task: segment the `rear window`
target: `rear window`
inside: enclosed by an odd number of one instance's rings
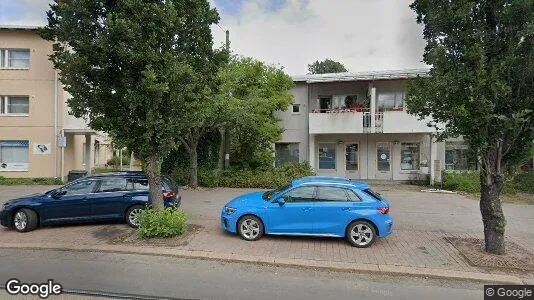
[[[379,193],[373,191],[369,189],[364,190],[362,191],[376,200],[378,201],[382,200],[382,199]]]

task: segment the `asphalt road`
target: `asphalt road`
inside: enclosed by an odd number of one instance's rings
[[[0,249],[0,284],[5,284],[8,279],[15,277],[24,282],[45,282],[48,278],[62,284],[64,289],[92,291],[102,291],[108,293],[181,299],[305,299],[448,299],[483,299],[482,285],[477,283],[410,278],[380,276],[265,266],[137,255],[117,254]],[[0,298],[4,299],[8,292],[4,290],[0,290]]]

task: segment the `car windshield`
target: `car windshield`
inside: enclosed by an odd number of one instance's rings
[[[273,195],[275,195],[291,187],[290,183],[289,185],[287,185],[280,187],[276,189],[265,192],[262,196],[263,200],[265,200],[267,201],[271,199]]]

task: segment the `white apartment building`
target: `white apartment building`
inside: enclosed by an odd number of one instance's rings
[[[415,116],[407,113],[405,106],[405,85],[408,78],[427,75],[427,69],[389,71],[353,73],[342,73],[294,76],[295,87],[291,90],[294,96],[294,103],[287,112],[278,112],[277,116],[285,130],[281,140],[275,144],[275,156],[277,166],[289,162],[308,161],[318,175],[337,176],[367,180],[397,180],[402,181],[429,180],[433,183],[441,181],[441,170],[468,170],[467,147],[460,139],[437,142],[433,135],[435,129],[427,126],[429,120],[420,120]]]

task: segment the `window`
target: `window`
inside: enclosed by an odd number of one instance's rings
[[[96,184],[96,180],[85,180],[80,182],[74,183],[64,188],[63,191],[65,191],[65,196],[74,195],[80,195],[92,193],[94,189]]]
[[[356,143],[352,143],[350,144],[346,144],[345,147],[345,153],[346,157],[345,158],[346,166],[346,170],[349,171],[354,171],[358,170],[358,157],[359,159],[358,150],[358,144]]]
[[[340,201],[344,202],[348,201],[348,197],[346,192],[345,189],[334,187],[318,187],[317,190],[317,197],[318,201]]]
[[[354,191],[346,189],[348,190],[346,190],[349,200],[349,201],[356,202],[360,202],[361,200],[360,198]]]
[[[27,171],[29,164],[29,141],[0,141],[0,171]]]
[[[300,104],[293,104],[292,107],[292,113],[300,113]]]
[[[470,159],[468,146],[466,143],[459,141],[445,141],[445,170],[461,170],[459,171],[476,170],[476,163],[473,163],[473,159]]]
[[[420,143],[401,143],[401,170],[419,170],[420,150]]]
[[[149,188],[148,181],[143,179],[133,179],[129,178],[131,179],[127,179],[127,190],[149,190]]]
[[[98,192],[110,192],[125,191],[127,183],[125,178],[117,177],[105,177],[100,180],[100,186],[98,190]]]
[[[404,104],[405,94],[404,92],[386,92],[384,93],[379,93],[378,96],[378,108],[380,111],[395,110],[399,110],[403,109]]]
[[[319,152],[318,150],[319,158],[319,169],[336,169],[336,144],[334,143],[319,143]]]
[[[278,167],[288,163],[299,163],[299,143],[275,143],[275,166]]]
[[[0,52],[2,53],[1,58],[0,67],[5,68],[24,69],[28,69],[30,64],[30,49],[1,49]]]
[[[284,195],[283,197],[285,201],[290,203],[295,202],[309,202],[314,201],[315,189],[315,187],[308,186],[306,187],[300,187],[296,188],[289,192]]]
[[[0,115],[29,115],[29,96],[0,96]]]

